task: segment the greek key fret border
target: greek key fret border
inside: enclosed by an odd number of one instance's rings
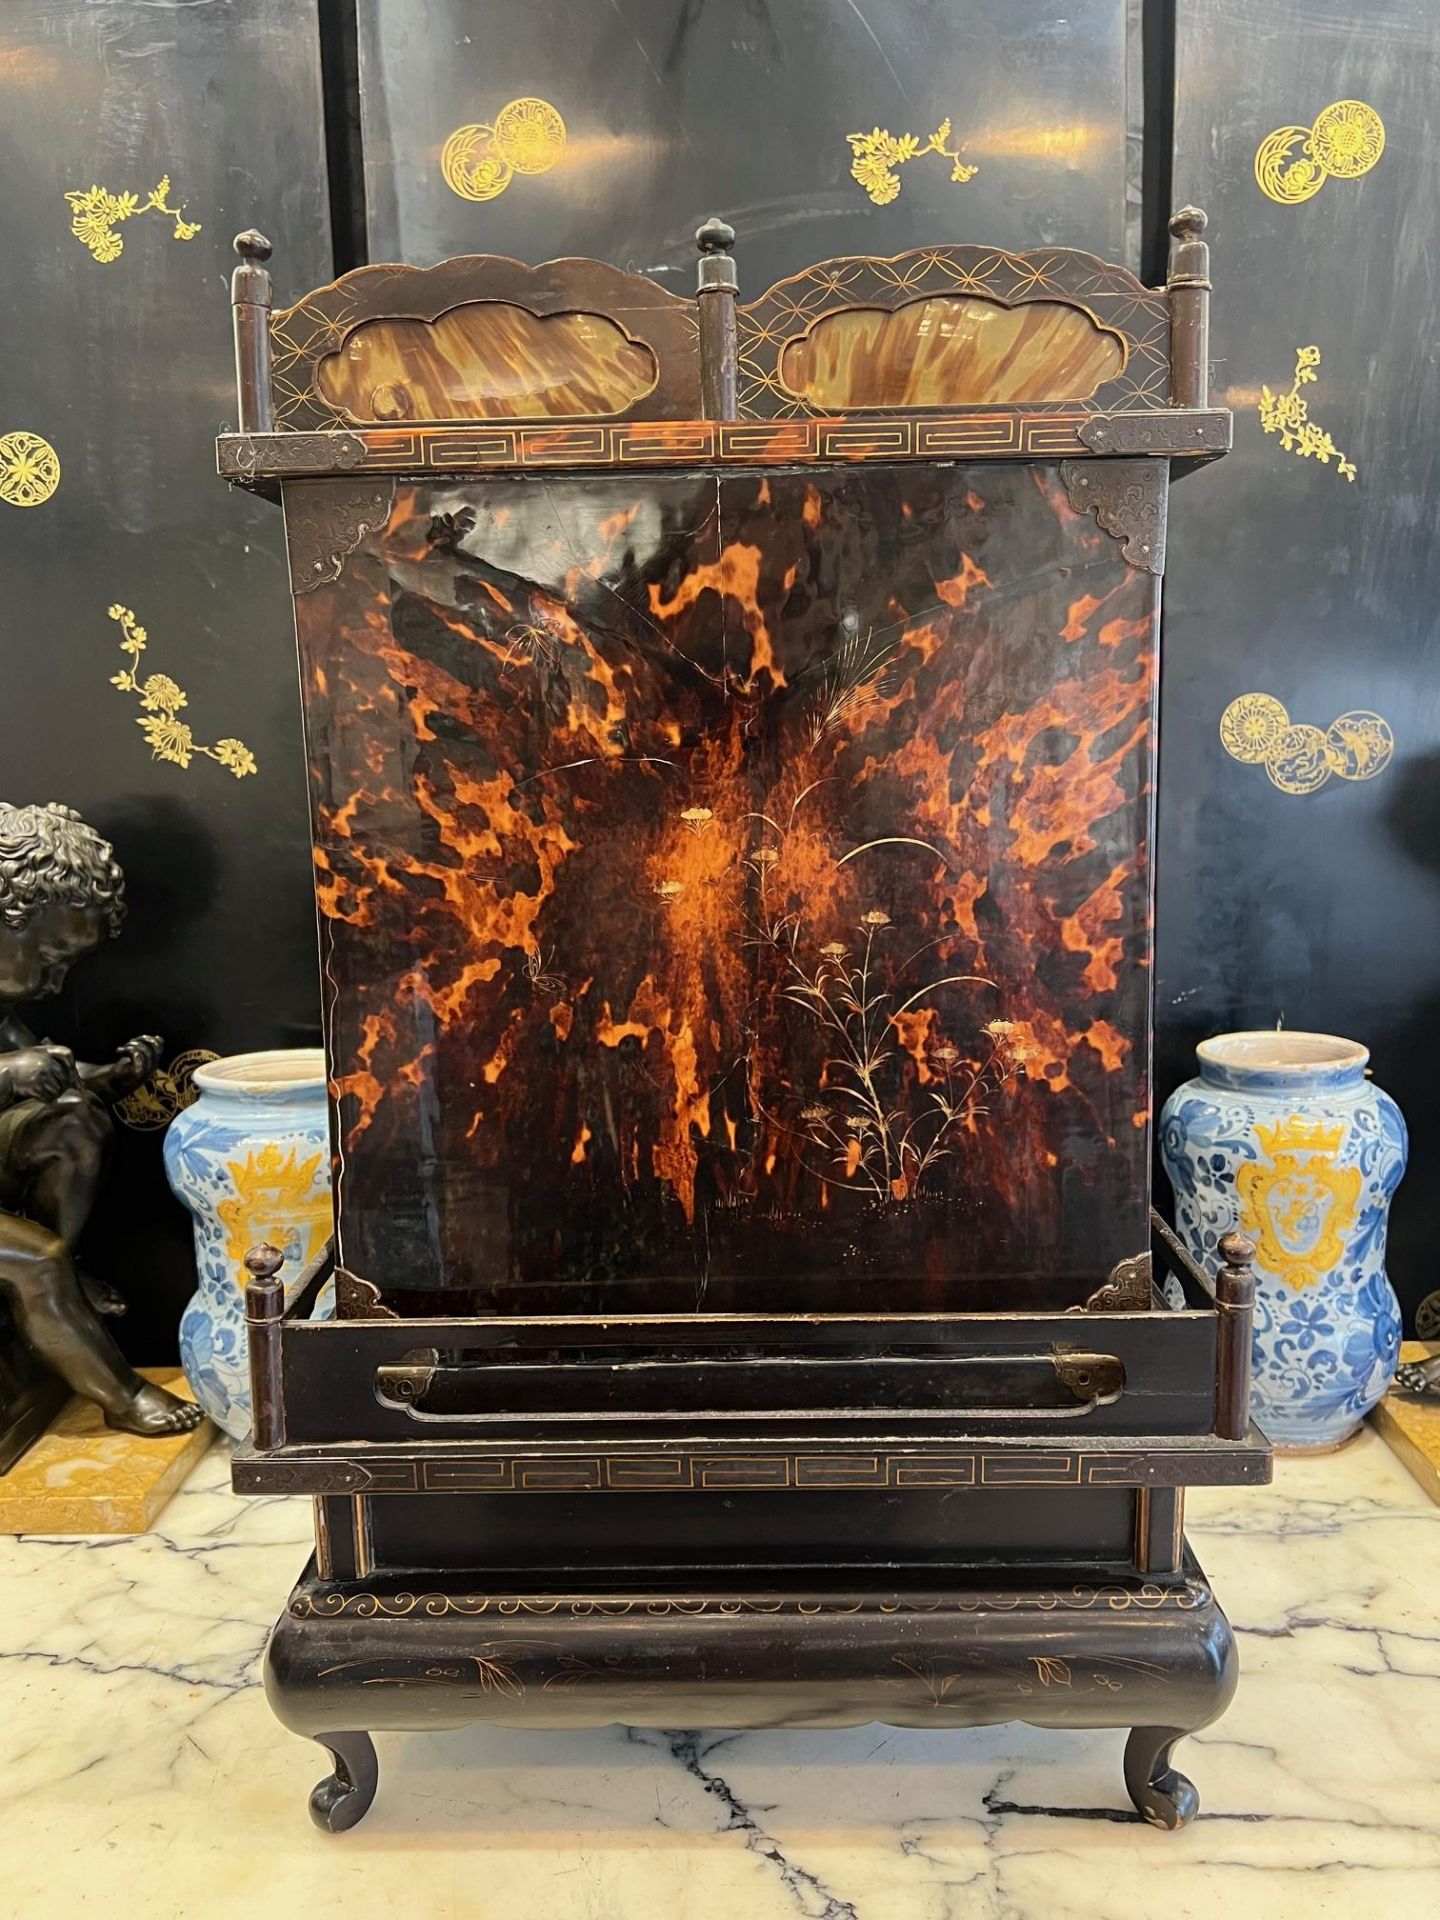
[[[1058,459],[1103,465],[1110,448],[1078,409],[988,410],[730,422],[624,422],[558,426],[506,424],[367,428],[332,434],[226,435],[218,443],[220,476],[245,485],[347,472],[383,475],[478,474],[493,471],[598,470],[697,465],[763,466],[825,462]],[[1151,415],[1157,429],[1145,436],[1144,452],[1157,457],[1209,459],[1229,441],[1228,415],[1212,411]],[[1130,438],[1130,415],[1100,416],[1118,442]]]
[[[840,419],[809,418],[778,422],[621,422],[574,427],[498,426],[455,428],[374,429],[361,431],[367,468],[401,471],[417,468],[464,471],[492,467],[612,466],[698,462],[772,463],[833,459],[878,460],[939,458],[956,455],[1086,454],[1078,431],[1086,415],[1077,410],[1060,413],[975,412]]]
[[[1147,1484],[1145,1456],[1138,1452],[841,1450],[818,1451],[754,1449],[746,1452],[578,1453],[562,1455],[520,1452],[486,1457],[359,1462],[255,1463],[257,1482],[278,1474],[293,1476],[296,1485],[338,1472],[347,1490],[376,1495],[409,1493],[464,1494],[557,1491],[580,1492],[653,1492],[818,1491],[874,1488],[883,1490],[1099,1487]]]

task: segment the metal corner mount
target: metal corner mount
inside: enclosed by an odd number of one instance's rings
[[[385,1319],[392,1320],[400,1318],[393,1310],[383,1305],[379,1286],[338,1266],[335,1273],[336,1318],[347,1321],[361,1319]]]
[[[391,511],[394,481],[373,478],[361,481],[320,481],[286,489],[285,504],[286,531],[293,593],[298,596],[338,580],[346,559],[368,533],[385,527]]]
[[[1108,1276],[1107,1282],[1085,1300],[1085,1311],[1141,1311],[1151,1308],[1153,1287],[1151,1255],[1148,1250],[1117,1263]]]
[[[1063,460],[1060,464],[1061,476],[1074,510],[1093,512],[1100,528],[1123,542],[1124,557],[1133,566],[1161,576],[1164,570],[1168,464],[1156,459],[1101,459],[1097,460]]]

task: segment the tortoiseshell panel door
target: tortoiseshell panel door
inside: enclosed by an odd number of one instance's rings
[[[336,1089],[340,1252],[400,1312],[925,1311],[1073,1304],[1147,1239],[1149,871],[1157,589],[1041,467],[912,467],[492,480],[398,488],[384,533],[366,535],[337,580],[296,599],[311,750],[328,1034]]]

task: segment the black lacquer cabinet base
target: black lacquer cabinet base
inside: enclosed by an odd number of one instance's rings
[[[905,1727],[960,1728],[1016,1720],[1047,1728],[1129,1728],[1123,1777],[1137,1810],[1158,1827],[1181,1826],[1197,1808],[1195,1788],[1169,1764],[1174,1743],[1223,1712],[1237,1683],[1233,1635],[1198,1566],[1189,1557],[1176,1573],[1156,1581],[1122,1567],[1035,1566],[951,1585],[912,1570],[830,1570],[824,1580],[740,1586],[717,1571],[680,1589],[630,1582],[535,1588],[441,1582],[422,1590],[391,1575],[335,1582],[308,1567],[270,1641],[264,1674],[268,1697],[282,1723],[328,1748],[335,1764],[311,1795],[312,1815],[329,1832],[353,1826],[369,1809],[378,1781],[372,1730],[445,1729],[481,1722],[559,1730],[617,1723],[642,1727],[829,1728],[875,1721]]]

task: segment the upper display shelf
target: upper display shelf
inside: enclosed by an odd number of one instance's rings
[[[698,294],[686,300],[643,276],[582,258],[531,266],[492,255],[461,256],[428,268],[382,265],[361,268],[272,314],[268,242],[255,231],[239,235],[233,289],[241,431],[219,440],[221,474],[250,485],[344,470],[406,471],[905,458],[1048,458],[1148,454],[1207,459],[1229,447],[1229,414],[1207,408],[1208,257],[1202,212],[1187,207],[1171,219],[1174,242],[1167,287],[1147,290],[1127,269],[1066,248],[1016,254],[978,246],[934,246],[891,257],[823,261],[741,303],[729,227],[714,219],[699,230]]]

